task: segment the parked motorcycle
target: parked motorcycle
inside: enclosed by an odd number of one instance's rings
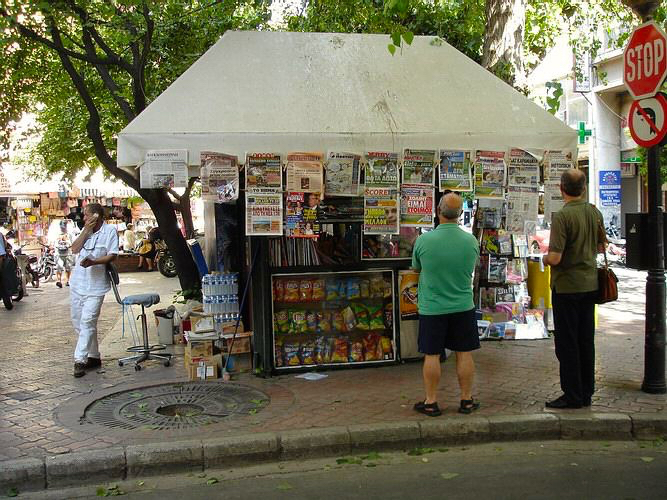
[[[626,264],[626,240],[622,238],[619,230],[612,221],[605,229],[609,243],[607,247],[607,257],[609,261],[617,264],[624,265]]]
[[[43,247],[41,256],[37,264],[37,268],[39,280],[46,282],[49,282],[52,278],[56,268],[56,262],[55,249],[47,245],[40,243]]]
[[[14,252],[15,256],[26,255],[26,261],[25,266],[23,270],[27,275],[34,289],[39,287],[39,260],[37,256],[30,254],[24,254],[23,249],[28,243],[24,243]]]
[[[160,273],[166,277],[173,277],[177,276],[176,266],[173,258],[166,244],[163,240],[156,240],[155,243],[156,252],[155,261]]]
[[[21,300],[25,293],[23,285],[22,272],[16,258],[11,252],[11,248],[7,248],[6,251],[5,261],[0,274],[0,292],[4,305],[7,310],[13,309],[13,303]]]

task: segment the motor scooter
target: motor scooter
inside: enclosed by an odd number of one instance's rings
[[[22,272],[15,256],[12,253],[11,248],[8,244],[6,251],[5,260],[0,271],[0,294],[6,310],[10,310],[14,307],[13,303],[21,300],[25,293],[22,276]]]
[[[156,240],[154,244],[156,249],[155,261],[160,273],[166,277],[175,277],[177,273],[174,260],[166,244],[163,240]]]
[[[25,272],[31,283],[34,289],[39,287],[39,259],[37,256],[30,254],[24,254],[23,249],[27,244],[26,242],[18,248],[17,248],[13,255],[18,256],[26,256],[25,266],[22,272]]]

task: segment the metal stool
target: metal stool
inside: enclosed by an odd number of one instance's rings
[[[160,344],[150,345],[148,338],[147,319],[146,321],[145,307],[149,307],[160,302],[160,295],[153,293],[130,295],[121,299],[117,286],[119,282],[119,276],[113,264],[109,263],[107,266],[107,273],[109,277],[116,300],[120,304],[124,307],[130,305],[140,305],[142,313],[137,318],[141,317],[141,321],[143,338],[143,345],[134,346],[127,348],[128,352],[138,353],[134,355],[119,359],[118,363],[121,367],[126,363],[134,362],[135,371],[141,370],[140,362],[153,359],[162,361],[165,367],[169,366],[172,354],[167,353],[157,354],[152,354],[156,351],[166,350],[166,345]]]

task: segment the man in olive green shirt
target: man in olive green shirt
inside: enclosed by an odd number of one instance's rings
[[[459,228],[458,221],[461,214],[462,200],[459,195],[450,192],[443,195],[438,206],[439,225],[435,229],[420,236],[416,241],[413,249],[412,268],[419,272],[418,302],[419,320],[418,352],[425,353],[423,371],[426,398],[413,406],[416,411],[431,416],[441,415],[437,402],[437,390],[441,375],[440,356],[445,354],[445,348],[456,352],[456,366],[461,394],[459,412],[469,414],[480,405],[472,400],[472,388],[474,377],[474,365],[471,351],[480,347],[476,324],[472,285],[473,272],[479,256],[479,245],[475,237]]]
[[[596,208],[585,200],[586,176],[580,170],[570,169],[562,174],[560,189],[566,205],[552,217],[549,251],[543,258],[543,263],[551,266],[551,281],[555,334],[555,352],[560,364],[560,381],[563,394],[555,400],[546,403],[546,407],[555,409],[578,408],[591,405],[591,398],[594,391],[594,307],[598,289],[596,263],[597,252],[603,252],[606,238],[602,229],[602,215]]]

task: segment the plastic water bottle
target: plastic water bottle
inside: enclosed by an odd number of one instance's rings
[[[231,289],[230,293],[233,294],[238,295],[238,273],[231,273]]]

